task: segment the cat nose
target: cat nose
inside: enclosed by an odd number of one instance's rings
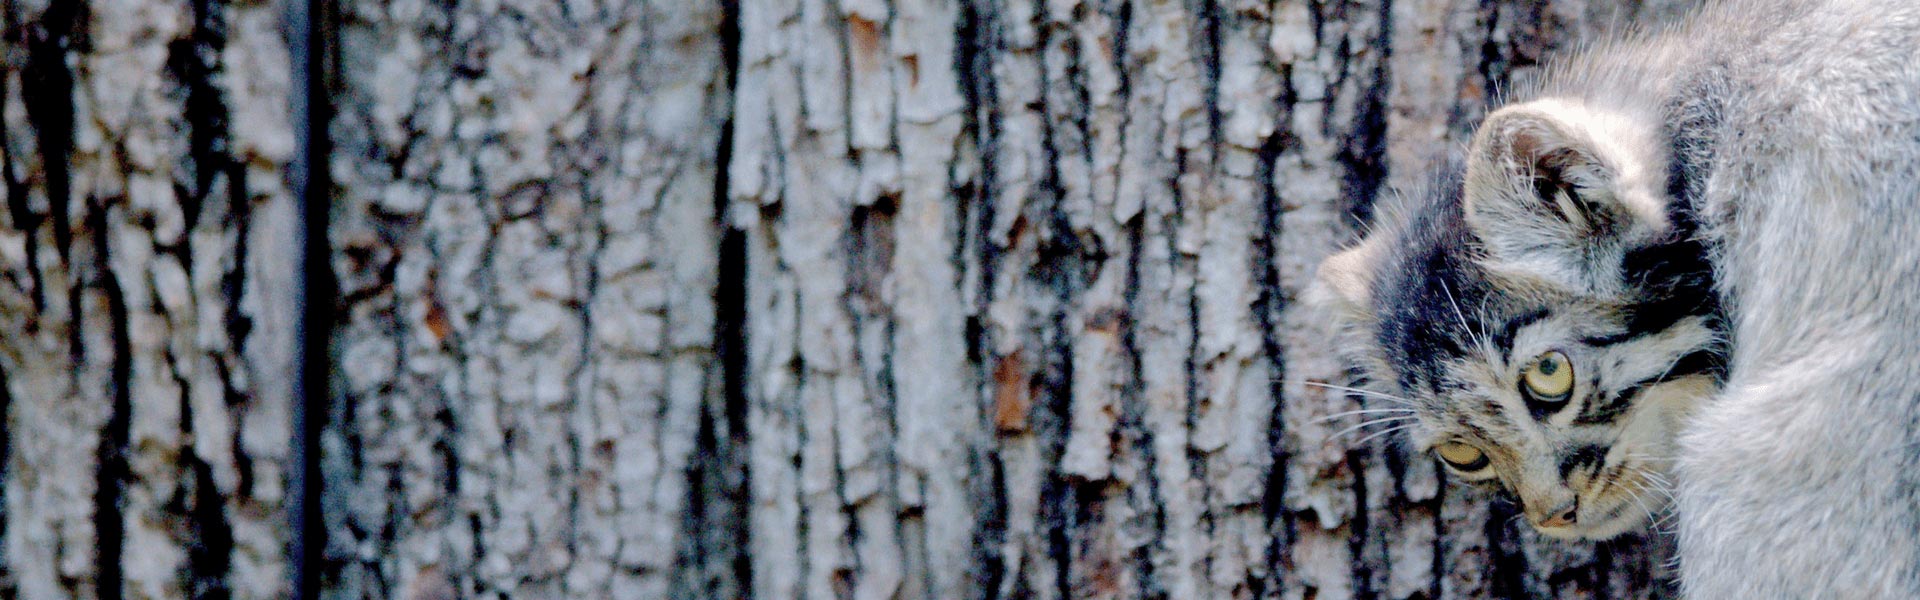
[[[1547,513],[1547,517],[1537,522],[1538,526],[1542,528],[1559,528],[1573,526],[1577,520],[1577,502],[1569,502]]]

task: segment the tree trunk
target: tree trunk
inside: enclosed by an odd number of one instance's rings
[[[1350,236],[1385,186],[1417,182],[1428,155],[1460,142],[1498,88],[1531,72],[1543,54],[1609,22],[1605,3],[1287,2],[845,2],[744,2],[727,223],[748,236],[747,284],[751,590],[759,597],[1231,598],[1610,597],[1659,595],[1660,543],[1639,538],[1597,546],[1543,542],[1484,497],[1442,483],[1431,460],[1390,451],[1390,437],[1334,436],[1346,424],[1315,421],[1357,402],[1300,383],[1342,379],[1322,319],[1293,305],[1316,263]]]
[[[285,595],[284,559],[289,537],[282,511],[292,402],[288,385],[298,249],[281,243],[297,224],[282,172],[294,149],[287,102],[288,60],[277,3],[145,0],[106,2],[9,0],[0,6],[0,147],[7,205],[0,229],[0,440],[0,532],[0,596],[11,598],[230,597],[262,598]]]
[[[725,557],[738,543],[724,527],[731,501],[706,501],[739,493],[741,482],[689,476],[716,464],[735,465],[716,351],[716,286],[721,244],[715,201],[728,97],[720,4],[674,0],[602,2],[505,1],[484,3],[348,2],[341,4],[333,172],[339,201],[332,231],[343,321],[335,338],[341,377],[324,446],[329,554],[338,564],[327,596],[341,598],[669,598],[700,594],[740,596]]]
[[[1649,536],[1596,545],[1541,541],[1504,506],[1444,480],[1430,461],[1321,417],[1362,403],[1303,383],[1344,380],[1321,319],[1294,305],[1316,262],[1350,238],[1384,190],[1417,182],[1431,157],[1459,144],[1499,89],[1535,73],[1542,58],[1617,23],[1670,17],[1683,2],[1356,0],[488,0],[339,0],[329,15],[328,173],[336,186],[324,266],[339,280],[331,342],[334,376],[321,443],[326,598],[1603,598],[1664,596],[1665,541]],[[284,597],[293,380],[298,255],[286,169],[294,150],[284,4],[258,0],[0,0],[0,146],[8,209],[0,218],[0,555],[5,597]]]
[[[1504,508],[1441,479],[1430,462],[1315,419],[1358,403],[1300,383],[1342,380],[1322,323],[1293,304],[1317,261],[1350,237],[1384,188],[1416,182],[1429,155],[1460,141],[1498,89],[1616,16],[1603,4],[1566,0],[1506,2],[883,2],[879,0],[609,3],[506,0],[488,5],[348,2],[340,31],[342,97],[333,165],[344,201],[333,226],[346,318],[337,340],[344,384],[328,439],[337,597],[526,596],[723,598],[1444,597],[1637,597],[1662,594],[1659,541],[1635,538],[1599,546],[1539,541]],[[1674,12],[1633,7],[1624,19]]]

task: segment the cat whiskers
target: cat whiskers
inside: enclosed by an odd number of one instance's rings
[[[1282,380],[1283,383],[1295,383],[1307,386],[1355,394],[1365,397],[1378,399],[1416,408],[1420,405],[1409,399],[1401,396],[1359,388],[1337,385],[1305,380]]]
[[[1410,416],[1395,416],[1368,420],[1341,430],[1328,437],[1333,438],[1338,438],[1374,425],[1393,423],[1398,423],[1393,427],[1384,431],[1392,431],[1408,427],[1413,424],[1406,421],[1411,421],[1416,417]],[[1362,438],[1363,442],[1371,438]]]
[[[1455,296],[1448,285],[1443,279],[1440,283],[1459,324],[1472,343],[1483,352],[1487,352],[1490,356],[1494,354],[1493,348],[1482,335],[1476,332],[1466,319]]]
[[[1619,488],[1628,494],[1629,500],[1635,507],[1641,510],[1650,526],[1657,523],[1657,519],[1644,494],[1648,489],[1643,481],[1625,481],[1626,485]]]
[[[1317,424],[1329,422],[1350,416],[1374,414],[1412,414],[1418,412],[1412,409],[1404,408],[1366,408],[1362,409],[1344,411],[1331,414],[1314,419],[1310,422]]]
[[[1413,424],[1406,421],[1413,421],[1421,411],[1421,405],[1408,398],[1386,393],[1354,387],[1337,385],[1307,380],[1280,380],[1283,382],[1353,394],[1361,397],[1363,402],[1367,399],[1376,399],[1401,406],[1384,408],[1368,407],[1338,412],[1312,419],[1312,423],[1324,423],[1348,417],[1370,415],[1390,415],[1385,417],[1366,420],[1332,434],[1329,438],[1339,438],[1375,425],[1396,424],[1386,429],[1372,433],[1358,440],[1355,445],[1362,445],[1374,439],[1410,428]]]
[[[1668,533],[1673,533],[1662,528],[1666,525],[1671,524],[1679,513],[1674,509],[1678,502],[1674,495],[1673,484],[1659,473],[1643,469],[1643,474],[1648,482],[1652,483],[1652,488],[1666,497],[1667,501],[1663,508],[1664,514],[1652,524],[1656,531],[1662,531]]]
[[[1370,441],[1385,436],[1410,429],[1413,425],[1411,422],[1405,424],[1397,425],[1374,433],[1360,439],[1354,444],[1357,446],[1364,446]]]
[[[1672,491],[1672,484],[1665,476],[1647,467],[1636,465],[1627,465],[1628,470],[1637,477],[1633,480],[1622,481],[1632,486],[1628,491],[1633,502],[1640,507],[1647,516],[1649,527],[1658,533],[1672,533],[1664,528],[1677,513],[1673,509],[1675,502]],[[1646,497],[1646,492],[1655,492],[1665,497],[1666,502],[1659,505],[1658,510],[1661,514],[1656,516],[1652,500]]]

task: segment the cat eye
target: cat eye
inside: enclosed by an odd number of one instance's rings
[[[1488,458],[1483,451],[1471,445],[1454,442],[1440,444],[1435,447],[1436,454],[1452,468],[1464,473],[1470,473],[1482,470],[1488,466],[1489,462]]]
[[[1556,403],[1565,401],[1570,395],[1574,384],[1574,375],[1572,366],[1565,355],[1557,351],[1549,351],[1535,358],[1521,374],[1525,390],[1532,399],[1539,402]]]

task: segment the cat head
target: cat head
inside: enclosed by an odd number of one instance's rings
[[[1705,245],[1695,238],[1690,214],[1675,201],[1657,128],[1573,104],[1549,99],[1501,109],[1482,123],[1462,165],[1444,166],[1426,189],[1404,198],[1400,210],[1384,210],[1363,241],[1323,262],[1313,294],[1340,317],[1346,348],[1384,400],[1413,418],[1408,441],[1415,450],[1432,453],[1458,480],[1505,489],[1519,499],[1528,520],[1547,536],[1602,539],[1637,529],[1665,505],[1676,428],[1694,404],[1717,388],[1726,364],[1721,321]]]

